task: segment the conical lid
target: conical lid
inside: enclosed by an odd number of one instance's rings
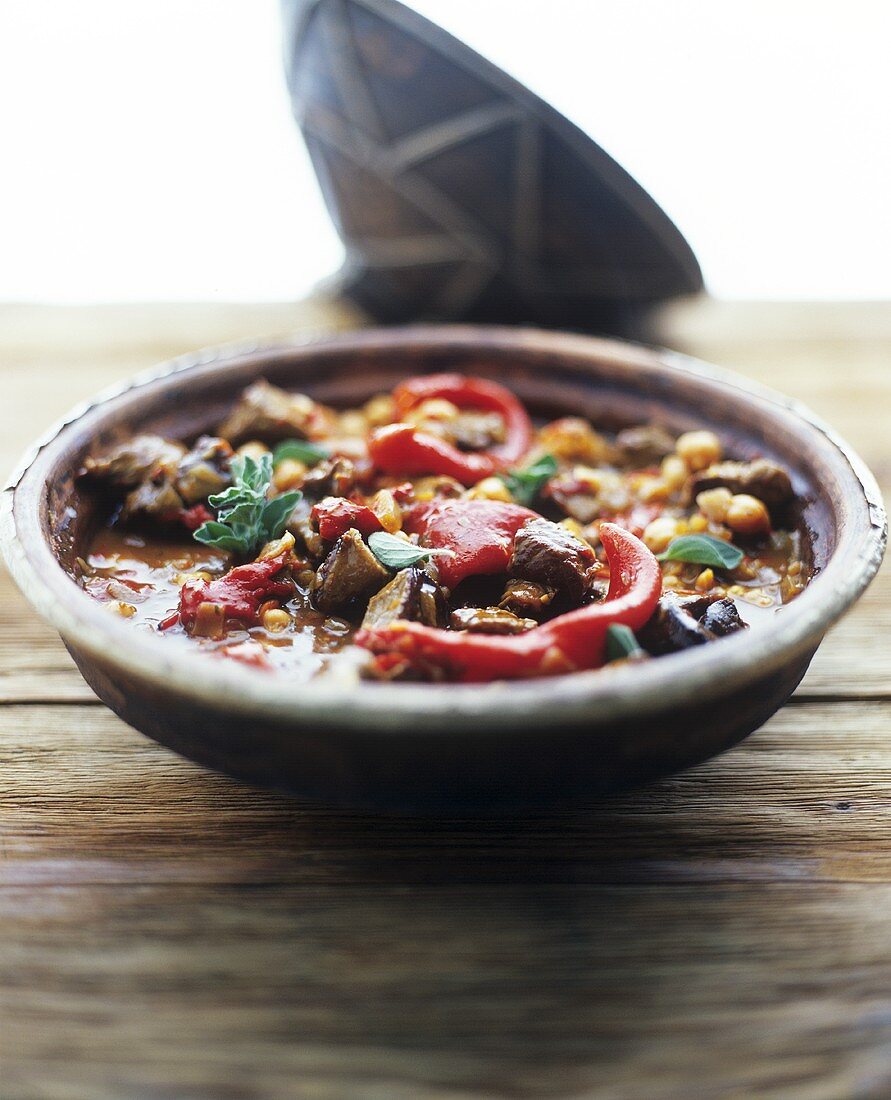
[[[562,324],[583,328],[607,327],[643,306],[703,288],[700,268],[686,240],[652,198],[590,138],[540,98],[451,35],[396,0],[285,0],[286,64],[293,105],[332,216],[347,249],[344,289],[380,320],[453,319]]]

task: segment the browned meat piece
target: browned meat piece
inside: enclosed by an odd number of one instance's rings
[[[180,444],[156,435],[141,434],[97,457],[88,457],[85,461],[82,474],[104,481],[121,488],[131,488],[150,477],[158,477],[166,474],[172,476],[186,449]]]
[[[561,592],[575,605],[582,601],[599,566],[592,548],[575,537],[563,527],[544,519],[535,519],[527,522],[517,534],[508,570],[511,576],[536,582]]]
[[[522,580],[510,580],[506,586],[499,607],[509,611],[520,618],[530,618],[540,622],[544,618],[555,595],[555,590],[532,581]]]
[[[353,601],[378,591],[390,578],[390,573],[375,557],[363,541],[359,532],[352,528],[339,538],[317,572],[313,590],[313,602],[319,611],[327,613],[344,608]]]
[[[674,652],[704,644],[717,638],[746,628],[746,624],[741,618],[732,599],[711,596],[680,598],[664,595],[660,600],[655,613],[637,636],[642,647],[653,656]]]
[[[450,623],[453,629],[477,633],[483,633],[499,635],[512,635],[525,632],[537,626],[537,622],[533,619],[521,618],[499,607],[488,607],[486,608],[461,608],[451,612]]]
[[[180,516],[184,506],[183,500],[167,477],[163,476],[156,481],[147,480],[129,493],[125,499],[120,518],[124,521],[135,519],[147,518],[164,522],[171,522]]]
[[[418,621],[430,626],[440,626],[444,621],[445,600],[440,588],[423,569],[413,566],[402,570],[370,600],[362,625],[366,628],[379,628],[388,626],[398,620]]]
[[[776,463],[766,459],[757,459],[749,463],[728,461],[715,464],[693,475],[690,487],[694,496],[702,491],[722,487],[727,488],[732,494],[746,494],[756,497],[769,507],[779,506],[793,498],[793,489],[788,472]]]
[[[187,505],[195,504],[205,500],[210,495],[219,492],[230,484],[229,463],[233,453],[231,446],[225,439],[203,435],[196,442],[192,448],[179,462],[174,487]]]
[[[328,496],[340,497],[347,496],[355,489],[358,481],[356,467],[350,459],[342,456],[323,460],[306,474],[300,486],[306,496],[315,500],[320,500]]]
[[[289,393],[261,380],[246,389],[234,409],[218,428],[218,435],[236,444],[252,439],[274,442],[289,438],[319,438],[334,424],[330,411],[319,405],[306,395]]]
[[[666,456],[674,451],[676,440],[667,430],[658,425],[642,425],[626,429],[618,433],[616,442],[624,462],[632,466],[649,466],[657,464]]]

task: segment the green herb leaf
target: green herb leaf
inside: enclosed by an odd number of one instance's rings
[[[262,521],[264,541],[269,542],[281,538],[288,520],[296,505],[303,495],[299,490],[293,490],[282,494],[266,503],[262,513]]]
[[[612,624],[607,628],[606,641],[606,655],[609,662],[620,660],[639,655],[644,652],[638,643],[633,631],[625,624]]]
[[[287,492],[271,500],[267,499],[273,471],[272,456],[266,452],[258,461],[248,455],[239,456],[231,462],[233,484],[220,493],[211,495],[207,502],[218,511],[217,520],[204,523],[192,534],[199,543],[235,552],[248,557],[266,543],[281,537],[289,517],[302,494],[298,491]]]
[[[501,476],[514,499],[523,504],[529,505],[536,499],[544,486],[558,471],[558,465],[553,455],[545,454],[530,465],[522,469],[513,470]]]
[[[295,439],[282,441],[274,450],[272,459],[273,467],[277,467],[283,461],[287,459],[297,460],[309,466],[315,465],[330,455],[329,451],[319,445]]]
[[[704,534],[690,534],[673,538],[665,552],[657,556],[658,561],[680,561],[701,564],[731,570],[740,564],[744,556],[744,552],[733,544]]]
[[[193,537],[201,543],[226,550],[241,551],[243,547],[243,540],[230,526],[214,521],[207,521],[193,532]]]
[[[436,550],[418,546],[400,539],[386,532],[373,532],[368,539],[368,544],[371,550],[381,563],[390,568],[400,570],[429,559],[432,555],[452,553],[447,550]]]

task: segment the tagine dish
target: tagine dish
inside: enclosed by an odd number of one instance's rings
[[[353,409],[336,409],[261,381],[249,385],[213,434],[186,441],[141,433],[86,459],[79,478],[106,518],[78,560],[79,584],[114,615],[170,645],[187,645],[301,681],[332,674],[369,680],[482,682],[562,675],[617,662],[639,662],[715,642],[741,631],[764,629],[807,584],[810,573],[808,544],[796,524],[795,493],[788,471],[767,457],[736,461],[712,430],[673,432],[654,422],[608,434],[580,416],[537,423],[515,395],[497,382],[458,373],[417,376]]]

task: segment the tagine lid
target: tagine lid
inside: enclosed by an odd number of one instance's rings
[[[539,323],[594,328],[659,301],[703,289],[700,267],[685,238],[645,190],[588,136],[539,97],[450,34],[396,0],[285,0],[286,66],[292,102],[330,213],[347,250],[342,289],[379,320],[442,319]]]

